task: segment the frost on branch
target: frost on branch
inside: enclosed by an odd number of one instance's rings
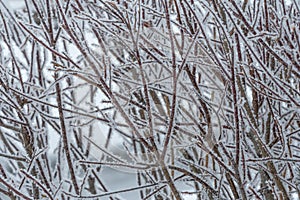
[[[21,1],[22,7],[14,8],[9,4],[1,1],[0,44],[0,192],[7,199],[79,199],[83,198],[136,199],[299,199],[299,98],[299,43],[299,4],[295,1],[213,1],[207,0],[141,1],[63,1],[57,0]]]

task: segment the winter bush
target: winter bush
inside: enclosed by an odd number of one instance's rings
[[[4,199],[203,199],[299,199],[299,160],[300,53],[300,4],[296,1],[272,0],[259,1],[205,0],[142,0],[136,1],[110,0],[26,0],[18,2],[18,7],[12,7],[11,3],[0,0],[0,142],[0,197]],[[123,176],[125,180],[114,178]]]

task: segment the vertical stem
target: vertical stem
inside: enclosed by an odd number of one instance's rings
[[[57,98],[56,98],[58,105],[59,116],[60,122],[61,133],[63,142],[63,148],[65,152],[66,157],[69,171],[70,172],[71,180],[73,184],[75,191],[78,196],[79,192],[79,188],[76,180],[76,176],[74,170],[70,152],[69,145],[65,123],[65,120],[63,110],[62,100],[61,95],[61,91],[60,86],[58,81],[55,86],[56,88],[56,92]],[[55,78],[57,81],[58,77],[57,72],[55,75]]]
[[[235,75],[236,77],[235,69],[234,52],[231,54],[233,55],[231,69],[231,83],[233,99],[234,107],[234,114],[235,132],[235,140],[236,138],[235,145],[236,157],[235,159],[236,165],[239,165],[240,157],[240,135],[239,118],[238,101],[237,102],[238,96],[237,98],[236,83]]]

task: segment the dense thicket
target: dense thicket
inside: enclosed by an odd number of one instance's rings
[[[89,0],[25,0],[23,9],[12,10],[0,0],[0,156],[0,196],[9,199],[113,199],[126,198],[128,191],[135,191],[138,199],[285,199],[300,198],[299,190],[300,90],[300,36],[300,5],[298,1],[270,0],[249,1],[219,0],[131,0],[127,1]],[[104,172],[107,167],[135,175],[136,185],[124,185],[116,190],[103,180]]]

